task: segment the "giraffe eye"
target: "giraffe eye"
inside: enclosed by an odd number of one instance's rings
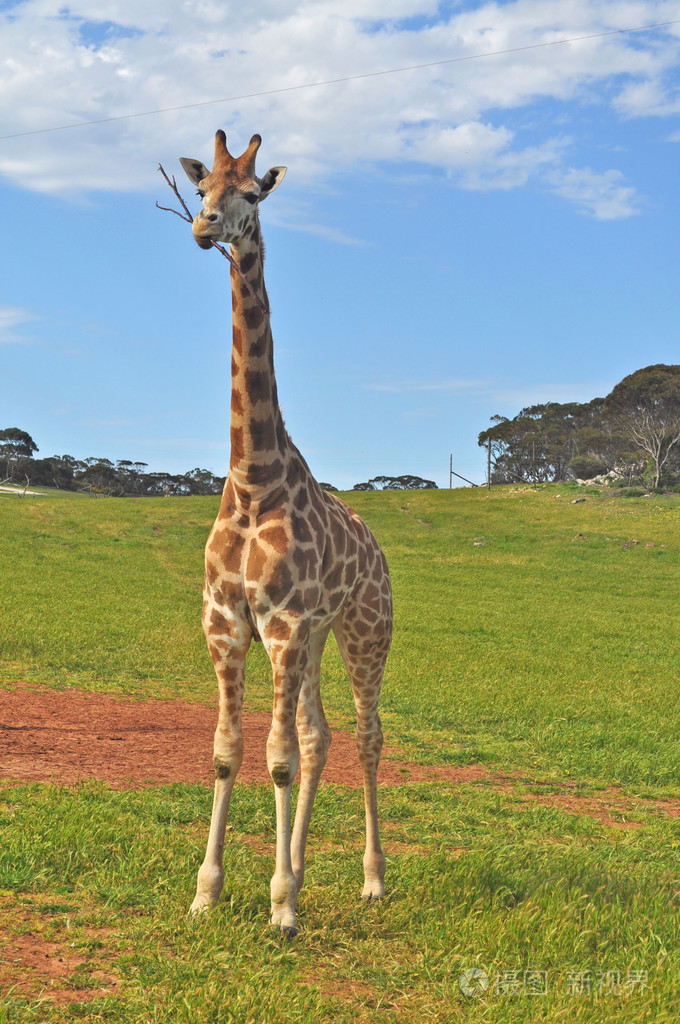
[[[249,204],[254,205],[258,200],[258,196],[253,193],[244,196],[244,198]]]
[[[204,198],[204,193],[199,190],[196,193],[196,195],[202,199]]]

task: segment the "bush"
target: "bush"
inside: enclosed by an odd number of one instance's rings
[[[644,496],[647,492],[645,489],[637,487],[623,487],[618,490],[616,495],[617,497],[634,498]]]
[[[570,460],[567,467],[570,473],[576,478],[588,480],[596,476],[607,473],[607,467],[596,457],[585,455],[576,456]]]

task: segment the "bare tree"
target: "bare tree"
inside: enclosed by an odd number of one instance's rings
[[[637,371],[626,377],[617,385],[606,399],[605,409],[618,417],[624,430],[628,431],[635,445],[651,457],[654,467],[654,486],[658,489],[662,474],[676,445],[680,442],[680,365],[657,364]]]

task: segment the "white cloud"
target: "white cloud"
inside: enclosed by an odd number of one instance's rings
[[[486,392],[491,386],[488,381],[460,378],[453,378],[435,381],[421,381],[413,380],[377,382],[370,384],[361,385],[362,389],[378,392],[399,393],[437,391],[456,393],[466,391]]]
[[[509,417],[513,417],[522,409],[532,405],[553,402],[561,404],[575,402],[588,402],[597,397],[607,396],[616,382],[583,382],[575,383],[535,383],[512,387],[497,385],[489,390],[489,396],[499,409],[504,409]]]
[[[341,229],[314,220],[307,203],[288,199],[282,204],[274,204],[268,208],[268,223],[273,224],[286,229],[314,235],[342,245],[363,247],[372,244],[367,241],[350,235]]]
[[[548,140],[539,146],[526,147],[518,150],[513,148],[515,134],[508,129],[478,122],[466,122],[454,128],[432,126],[413,141],[411,148],[420,161],[443,168],[456,183],[467,189],[506,189],[521,186],[533,175],[539,173],[547,166],[559,163],[569,140],[556,138]]]
[[[650,79],[639,81],[633,81],[626,85],[615,99],[615,106],[621,114],[628,117],[645,116],[656,114],[667,114],[673,112],[674,103],[670,102],[661,81]],[[680,109],[676,104],[676,109]]]
[[[407,394],[423,392],[468,393],[484,396],[500,408],[512,411],[507,415],[515,415],[520,409],[536,403],[556,402],[560,403],[589,401],[594,397],[608,394],[614,383],[581,382],[577,383],[535,383],[514,387],[487,379],[450,378],[438,381],[418,380],[387,381],[361,385],[362,389],[377,392],[400,394]]]
[[[550,174],[550,180],[556,193],[573,202],[583,211],[601,220],[611,220],[625,218],[639,213],[641,202],[633,187],[625,184],[621,172],[614,170],[597,173],[588,168],[579,169],[569,168]]]
[[[7,344],[24,344],[29,343],[30,339],[26,336],[16,332],[16,329],[21,327],[24,324],[37,319],[35,315],[26,309],[9,305],[0,304],[0,345]]]
[[[565,45],[540,47],[556,40],[680,17],[678,0],[511,0],[501,3],[443,5],[429,0],[255,0],[247,6],[232,0],[147,0],[76,0],[65,9],[60,0],[25,0],[0,14],[0,114],[4,135],[278,89],[381,70],[527,46],[539,47],[505,55],[240,100],[58,132],[0,141],[0,171],[10,182],[32,190],[57,193],[158,188],[155,169],[159,160],[175,168],[178,155],[207,157],[214,128],[225,125],[235,147],[244,146],[254,129],[264,136],[262,163],[295,162],[296,185],[319,184],[332,173],[408,161],[445,171],[455,185],[471,189],[516,188],[532,179],[551,182],[559,194],[602,219],[629,215],[637,207],[633,185],[623,186],[612,169],[587,184],[588,171],[568,167],[571,141],[549,130],[529,136],[510,123],[510,115],[542,102],[610,104],[625,117],[669,112],[677,106],[672,75],[680,53],[680,33],[675,31],[611,36]]]

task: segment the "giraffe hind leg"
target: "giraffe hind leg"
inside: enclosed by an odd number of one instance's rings
[[[305,850],[312,809],[319,781],[326,762],[331,740],[331,734],[326,721],[320,697],[320,677],[322,653],[328,633],[327,629],[311,636],[309,656],[298,701],[296,721],[300,750],[301,778],[291,842],[291,858],[298,894],[303,884]]]
[[[351,681],[357,718],[356,739],[359,760],[363,771],[366,824],[366,844],[363,862],[364,872],[363,900],[381,899],[384,895],[385,858],[379,840],[377,793],[377,772],[383,741],[378,705],[383,673],[391,639],[391,601],[385,604],[389,612],[372,623],[373,629],[367,628],[360,605],[351,605],[343,614],[341,621],[333,626],[340,650]]]

